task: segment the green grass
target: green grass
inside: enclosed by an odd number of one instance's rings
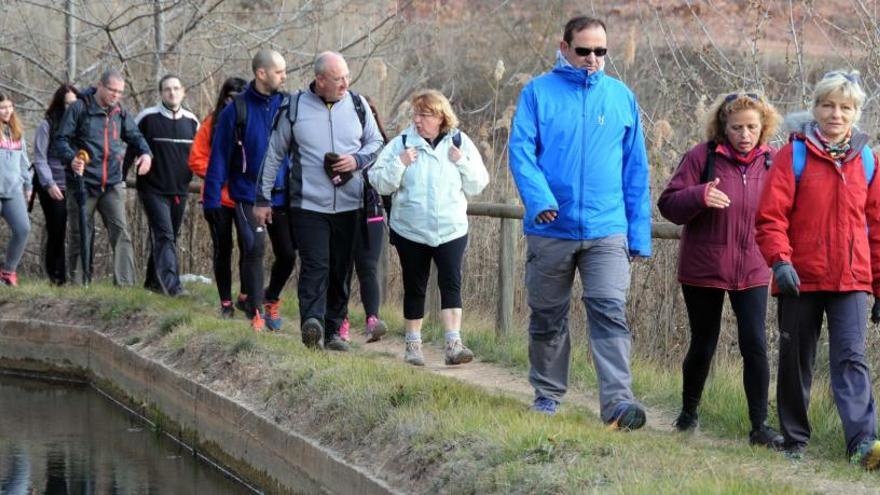
[[[404,491],[427,493],[582,493],[592,491],[615,493],[801,493],[814,486],[792,475],[792,466],[778,454],[748,447],[745,442],[707,442],[681,435],[646,430],[635,433],[610,432],[593,414],[572,406],[551,419],[528,411],[524,403],[368,353],[335,354],[304,349],[296,335],[251,334],[244,319],[219,320],[212,287],[192,286],[190,298],[170,299],[138,289],[123,290],[99,284],[86,289],[27,284],[18,290],[0,289],[0,299],[17,302],[66,300],[83,313],[113,326],[115,322],[146,321],[143,328],[127,328],[122,342],[164,349],[169,355],[180,356],[179,371],[238,381],[270,411],[347,456],[366,460],[367,470],[403,470],[391,478],[416,481]],[[742,439],[744,428],[745,408],[736,373],[718,369],[710,381],[701,418],[712,436]],[[467,319],[465,338],[480,356],[522,370],[527,366],[525,338],[497,341],[485,321]],[[844,464],[835,449],[834,421],[817,421],[814,448],[826,462],[809,464],[811,474],[861,481],[872,477]],[[675,374],[637,360],[635,378],[638,395],[661,406],[676,402],[680,384]],[[571,376],[576,387],[592,387],[595,381],[584,345],[576,348]],[[383,312],[395,333],[403,332],[398,309],[384,308]],[[438,341],[443,338],[438,327],[427,326],[424,339]],[[293,304],[283,305],[286,318],[297,318]],[[351,315],[356,327],[363,324],[363,315]],[[824,412],[831,405],[818,401],[814,408]]]

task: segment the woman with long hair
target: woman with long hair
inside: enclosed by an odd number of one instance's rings
[[[32,193],[32,187],[29,169],[30,163],[27,154],[26,145],[21,124],[15,112],[13,103],[7,94],[0,93],[0,214],[9,226],[12,234],[7,244],[4,261],[0,269],[0,283],[15,287],[18,286],[16,270],[24,251],[30,229],[30,223],[27,211],[27,203]]]
[[[207,219],[211,235],[213,250],[212,260],[215,278],[221,302],[220,313],[225,318],[232,318],[234,314],[232,295],[232,272],[231,267],[233,247],[233,225],[235,203],[229,196],[227,188],[224,186],[221,192],[221,207],[218,215]],[[212,113],[204,119],[193,141],[188,162],[189,166],[193,173],[203,179],[208,166],[215,123],[219,114],[247,84],[246,80],[236,77],[231,77],[224,82],[219,93]],[[238,264],[241,272],[241,257]]]
[[[44,215],[46,232],[46,244],[44,266],[48,277],[53,284],[60,285],[66,283],[65,248],[67,213],[65,196],[66,188],[65,166],[54,152],[52,137],[67,107],[79,98],[79,92],[73,85],[65,83],[60,85],[55,92],[34,137],[34,178],[33,182]]]
[[[781,449],[782,437],[767,424],[769,376],[765,323],[770,273],[755,242],[754,219],[761,190],[770,169],[775,150],[768,145],[781,119],[774,107],[760,94],[751,91],[719,95],[707,115],[705,140],[686,153],[658,202],[661,214],[674,223],[684,226],[681,238],[678,275],[690,323],[690,345],[683,364],[682,409],[674,425],[680,432],[697,428],[698,408],[720,333],[722,311],[726,294],[736,315],[739,347],[743,360],[743,379],[751,428],[749,443]]]

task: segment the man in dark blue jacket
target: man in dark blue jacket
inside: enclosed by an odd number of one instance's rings
[[[89,233],[96,208],[100,212],[107,230],[114,255],[114,283],[130,287],[135,281],[134,254],[125,211],[125,187],[122,168],[126,145],[134,149],[135,165],[139,176],[148,173],[152,162],[151,152],[139,129],[119,102],[124,92],[125,84],[123,75],[115,69],[108,69],[102,75],[96,88],[84,92],[84,97],[67,108],[55,135],[55,148],[63,164],[70,164],[67,183],[74,184],[74,176],[82,176],[87,190],[86,210],[90,225],[82,226]],[[79,206],[74,194],[68,194],[68,256],[69,278],[77,283],[83,282],[80,256],[80,243]],[[88,154],[84,161],[77,154],[82,151]]]
[[[221,192],[223,185],[227,184],[230,197],[235,201],[235,222],[242,259],[241,276],[241,290],[244,297],[239,298],[239,307],[248,315],[254,331],[262,331],[265,325],[261,312],[263,293],[263,257],[265,241],[265,228],[254,221],[253,210],[256,196],[257,178],[269,141],[273,120],[283,98],[279,91],[286,79],[286,61],[277,51],[263,49],[255,55],[252,62],[254,77],[242,94],[236,96],[240,101],[230,103],[220,114],[214,130],[211,153],[206,174],[203,200],[206,219],[211,223],[221,210]],[[284,191],[287,167],[280,175],[274,198],[283,206],[286,202]],[[246,106],[245,122],[240,122],[236,107],[243,102]]]
[[[526,281],[530,310],[530,382],[535,388],[534,410],[553,415],[567,388],[570,354],[568,315],[573,280],[576,269],[581,275],[589,325],[591,348],[599,382],[601,417],[608,424],[632,430],[645,424],[645,413],[632,394],[629,357],[632,338],[626,320],[625,303],[630,280],[630,257],[646,257],[651,255],[651,216],[648,165],[636,97],[622,82],[604,74],[607,40],[604,22],[588,17],[576,17],[567,22],[553,71],[533,79],[521,92],[510,138],[510,167],[525,206],[524,230],[528,242]]]

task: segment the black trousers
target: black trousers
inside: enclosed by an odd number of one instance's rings
[[[295,237],[298,243],[301,266],[298,284],[298,294],[301,323],[312,317],[323,323],[326,341],[336,335],[340,326],[347,315],[347,306],[349,298],[349,287],[353,261],[354,237],[358,231],[359,211],[344,212],[331,214],[315,212],[296,208],[290,212],[293,221]]]
[[[235,207],[234,221],[238,235],[238,243],[239,249],[242,254],[241,267],[241,291],[247,295],[247,317],[253,318],[262,305],[263,293],[263,262],[266,232],[264,227],[258,227],[253,216],[253,205],[237,203]]]
[[[361,220],[355,248],[354,261],[355,269],[359,283],[360,295],[366,316],[377,316],[381,303],[381,294],[378,277],[378,263],[382,253],[384,241],[385,229],[384,221],[377,221],[366,223]]]
[[[212,255],[213,269],[219,297],[221,301],[231,301],[232,272],[231,268],[233,249],[233,233],[235,209],[223,206],[217,212],[214,216],[206,217],[212,241]],[[239,273],[243,273],[243,254],[239,255]]]
[[[297,246],[293,230],[292,215],[288,208],[273,208],[272,217],[272,223],[266,226],[271,243],[275,259],[271,270],[269,283],[265,291],[265,301],[277,301],[288,279],[294,270],[297,252]]]
[[[46,230],[46,249],[44,262],[47,275],[53,284],[61,285],[66,282],[65,246],[67,216],[66,199],[56,200],[50,197],[47,190],[35,183],[35,191],[38,195],[39,201],[44,214]]]
[[[138,191],[148,221],[150,232],[150,254],[146,270],[145,288],[162,292],[167,295],[177,295],[182,289],[179,277],[179,271],[177,253],[177,239],[186,207],[186,198],[181,196],[165,195],[142,191]]]
[[[699,403],[717,345],[721,326],[721,318],[725,291],[728,295],[737,320],[738,342],[743,361],[743,383],[748,405],[749,418],[753,428],[759,428],[767,419],[769,377],[765,325],[768,290],[766,286],[737,291],[681,285],[690,323],[691,339],[689,348],[683,364],[683,381],[682,404],[684,412],[695,413]]]
[[[461,308],[461,267],[467,243],[467,234],[461,237],[434,247],[411,241],[399,235],[392,228],[391,240],[398,252],[402,270],[404,289],[404,318],[411,320],[424,318],[425,296],[432,258],[437,267],[437,280],[441,295],[441,309]]]

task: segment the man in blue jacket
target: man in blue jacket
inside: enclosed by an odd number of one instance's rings
[[[580,274],[589,325],[592,353],[599,383],[602,421],[622,429],[637,429],[645,424],[645,412],[632,395],[629,357],[631,338],[624,309],[629,286],[630,258],[651,256],[650,196],[648,166],[638,106],[634,95],[623,83],[605,74],[606,30],[602,20],[579,16],[567,22],[553,71],[533,79],[521,92],[510,138],[510,167],[525,207],[524,229],[527,239],[526,283],[531,314],[529,326],[530,382],[536,390],[533,410],[554,415],[567,388],[570,356],[570,340],[568,324],[569,303],[575,270]]]
[[[283,98],[279,91],[286,79],[286,62],[280,54],[274,50],[262,49],[254,57],[252,63],[254,78],[242,93],[220,113],[214,131],[212,146],[205,182],[203,199],[205,216],[209,223],[221,220],[221,191],[224,184],[228,184],[229,195],[236,202],[234,219],[243,260],[241,270],[241,291],[246,297],[240,296],[239,306],[250,319],[254,331],[262,331],[265,325],[260,311],[263,295],[263,259],[265,240],[265,228],[254,220],[253,211],[256,195],[258,173],[268,146],[273,120]],[[272,194],[274,202],[286,205],[285,183],[282,176]],[[285,160],[282,164],[285,170],[289,163]],[[244,115],[239,117],[239,107]]]

